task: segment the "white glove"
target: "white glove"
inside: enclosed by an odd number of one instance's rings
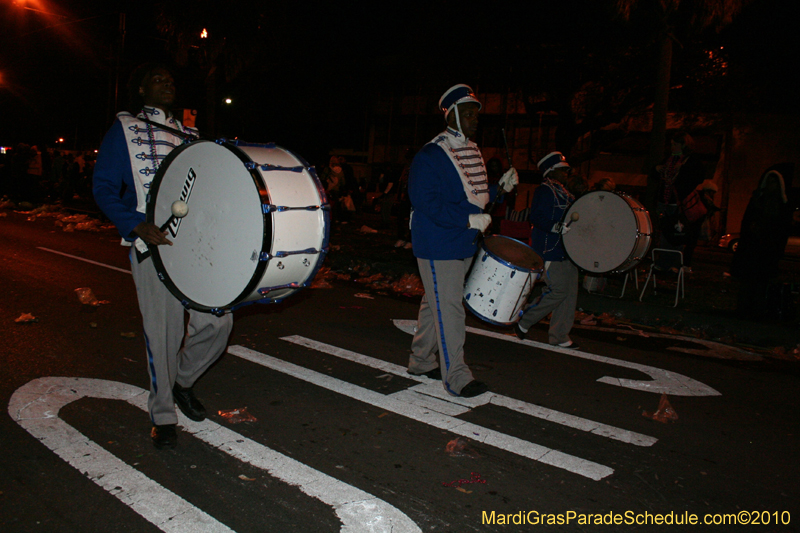
[[[507,192],[510,192],[519,182],[517,171],[512,167],[500,178],[499,182],[499,186]]]
[[[552,227],[551,232],[563,234],[565,234],[570,230],[570,226],[567,225],[562,223],[557,223]]]
[[[492,220],[490,214],[469,214],[469,222],[468,229],[477,229],[482,233],[488,228]]]

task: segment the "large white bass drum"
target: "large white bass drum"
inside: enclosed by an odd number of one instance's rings
[[[635,266],[645,255],[650,244],[652,229],[650,217],[646,209],[635,199],[623,193],[600,191],[592,191],[578,198],[569,208],[565,214],[564,222],[569,224],[569,231],[563,235],[563,243],[569,258],[579,267],[589,272],[596,273],[623,272]]]
[[[168,289],[187,308],[218,314],[228,312],[248,303],[277,303],[311,283],[328,250],[330,226],[330,207],[314,169],[296,155],[276,145],[200,140],[176,148],[164,160],[152,182],[146,220],[159,226],[169,223],[167,237],[174,245],[151,247],[155,268]],[[170,218],[175,200],[183,200],[189,207],[185,218]]]
[[[490,236],[483,239],[482,244],[475,257],[464,290],[464,300],[467,308],[477,316],[487,322],[498,325],[512,325],[520,319],[520,311],[526,303],[534,284],[542,273],[543,262],[539,255],[530,247],[514,239],[503,236]]]

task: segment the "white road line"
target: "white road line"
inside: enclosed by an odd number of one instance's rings
[[[680,396],[721,396],[718,391],[700,382],[683,375],[654,367],[593,354],[587,352],[554,346],[529,340],[520,340],[513,336],[470,327],[466,327],[467,332],[501,340],[517,343],[603,363],[637,370],[652,377],[652,381],[635,380],[605,376],[596,381],[608,384],[648,392]],[[413,335],[417,320],[406,320],[394,319],[393,323],[400,330]]]
[[[446,415],[421,406],[403,401],[397,397],[384,395],[270,356],[241,346],[231,346],[227,351],[233,355],[374,406],[449,432],[466,437],[527,458],[581,475],[594,480],[600,480],[612,474],[614,470],[609,467],[542,446]],[[410,390],[421,389],[427,393],[430,388],[442,389],[441,384],[437,382],[417,386]]]
[[[37,247],[37,249],[67,257],[88,263],[110,269],[127,274],[131,274],[131,270],[125,270],[120,268],[105,264],[94,261],[62,252],[42,247]]]
[[[131,385],[110,381],[82,378],[47,377],[34,380],[15,391],[10,400],[8,411],[12,418],[36,438],[67,462],[163,531],[193,533],[197,532],[210,533],[233,531],[225,525],[128,465],[57,417],[60,408],[83,397],[122,400],[147,411],[147,391]],[[341,531],[349,533],[421,533],[420,528],[398,509],[371,495],[266,447],[209,420],[194,423],[178,413],[180,425],[201,440],[242,461],[252,464],[288,484],[296,486],[304,493],[333,507],[342,524]]]
[[[641,446],[652,446],[658,441],[656,438],[531,404],[494,393],[487,393],[471,399],[451,397],[443,389],[439,381],[433,381],[425,377],[409,375],[404,367],[299,336],[288,336],[280,339],[367,366],[428,385],[436,385],[419,390],[419,386],[391,395],[401,400],[419,405],[450,416],[457,416],[466,412],[472,407],[488,403],[502,406],[533,417],[634,445]]]

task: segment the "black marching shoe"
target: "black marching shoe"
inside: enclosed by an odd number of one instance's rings
[[[169,424],[167,425],[153,425],[151,432],[151,438],[156,449],[175,448],[177,443],[177,439],[176,424]]]
[[[475,397],[488,391],[488,385],[484,383],[479,381],[473,380],[463,387],[459,396],[468,398]]]
[[[521,329],[518,323],[514,325],[514,331],[516,335],[520,340],[524,340],[526,336],[526,332]]]
[[[176,382],[173,388],[173,399],[183,414],[193,421],[203,421],[206,417],[206,411],[204,407],[195,396],[191,387],[187,388],[182,387]]]

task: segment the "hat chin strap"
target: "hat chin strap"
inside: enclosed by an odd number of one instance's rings
[[[460,118],[458,110],[458,104],[456,103],[453,108],[455,112],[456,121],[457,125],[457,129],[462,136],[465,140],[466,142],[466,137],[462,130],[460,122]]]

